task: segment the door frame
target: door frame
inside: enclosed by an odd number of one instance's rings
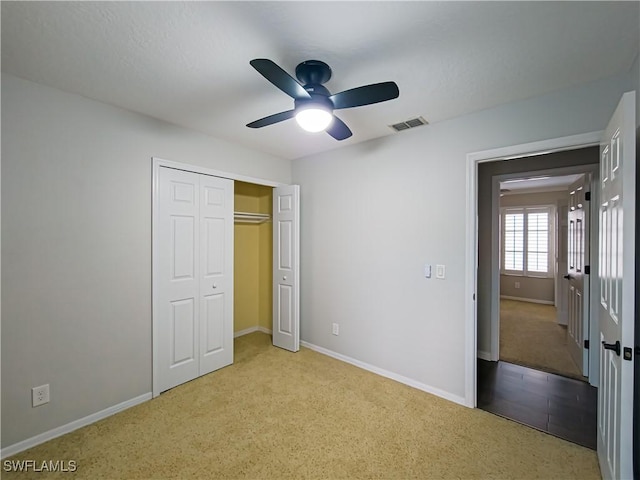
[[[479,358],[491,361],[499,361],[500,317],[499,313],[500,307],[500,252],[499,248],[500,242],[500,203],[499,199],[500,183],[507,180],[536,175],[558,175],[591,174],[590,187],[593,198],[592,204],[595,204],[597,196],[595,179],[598,173],[598,164],[592,164],[533,170],[522,172],[494,175],[492,179],[492,200],[491,204],[492,212],[492,234],[491,295],[491,343],[489,352],[479,352]],[[591,252],[591,242],[597,248],[597,231],[590,230],[589,235]],[[589,226],[598,220],[597,213],[589,209]],[[554,292],[556,292],[560,272],[555,271],[553,276],[554,286]],[[559,225],[554,225],[553,230],[554,237],[558,237]],[[592,276],[597,274],[596,266],[591,260]],[[554,216],[557,216],[557,207],[549,205],[545,205],[553,208]],[[589,290],[589,281],[588,276],[585,281]],[[517,158],[525,158],[530,156],[525,155]],[[578,147],[574,149],[580,149],[585,147]],[[594,364],[596,371],[598,365]]]
[[[152,266],[151,270],[152,292],[151,304],[152,314],[152,392],[153,399],[160,394],[160,385],[158,375],[158,353],[159,345],[157,345],[155,332],[159,329],[159,321],[156,314],[158,310],[156,303],[158,299],[158,287],[155,275],[158,258],[157,234],[159,207],[159,174],[160,168],[168,168],[223,178],[271,187],[283,186],[287,184],[270,180],[216,170],[200,166],[152,157],[152,253]]]
[[[474,409],[477,405],[477,304],[478,236],[478,167],[481,163],[510,160],[556,152],[579,149],[599,145],[603,131],[596,131],[576,135],[568,136],[474,152],[467,154],[467,172],[466,185],[467,197],[465,219],[466,226],[465,301],[465,404]],[[498,304],[499,269],[492,263],[491,287],[492,295],[492,312],[496,311]],[[493,195],[499,195],[499,184],[494,182]],[[492,242],[492,250],[497,249],[497,242]]]

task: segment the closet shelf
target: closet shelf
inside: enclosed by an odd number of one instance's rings
[[[270,220],[271,218],[269,214],[257,213],[243,212],[239,212],[235,211],[234,214],[234,221],[237,223],[248,223],[259,224]]]

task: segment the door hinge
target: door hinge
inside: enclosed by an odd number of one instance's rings
[[[585,192],[585,201],[591,201],[591,192]]]
[[[628,347],[624,347],[623,350],[623,359],[626,360],[631,361],[632,359],[632,348]]]
[[[584,340],[584,347],[585,349],[589,349],[590,348],[589,345],[589,340]]]
[[[590,275],[590,265],[585,265],[584,268],[584,273],[588,275]]]

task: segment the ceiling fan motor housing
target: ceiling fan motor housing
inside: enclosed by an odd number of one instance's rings
[[[308,60],[301,63],[296,67],[295,72],[297,79],[304,85],[315,85],[319,86],[329,81],[332,75],[331,68],[324,62],[316,60]]]

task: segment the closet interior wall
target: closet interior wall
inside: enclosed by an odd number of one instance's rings
[[[234,334],[241,334],[257,330],[272,331],[272,245],[273,241],[271,220],[260,223],[246,223],[236,220],[234,224]],[[234,195],[235,211],[267,214],[271,217],[272,209],[273,188],[269,187],[236,181]]]

